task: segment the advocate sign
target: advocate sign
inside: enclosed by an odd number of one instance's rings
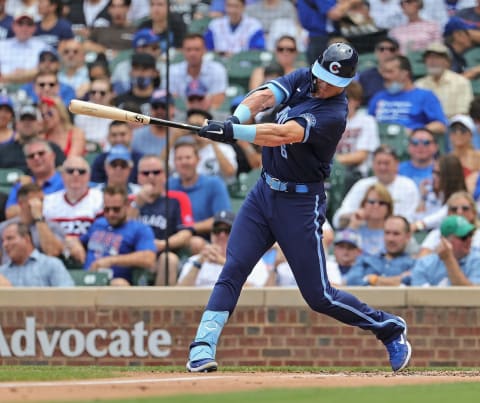
[[[172,338],[168,330],[156,329],[149,333],[145,328],[144,322],[140,321],[134,324],[132,330],[116,329],[110,332],[104,329],[97,328],[85,333],[77,329],[55,330],[50,334],[45,330],[36,330],[36,317],[25,317],[25,328],[15,330],[11,335],[9,344],[0,325],[0,357],[36,357],[40,355],[47,357],[52,357],[57,349],[66,357],[77,357],[86,353],[93,357],[145,357],[149,356],[158,357],[167,357],[171,352]]]

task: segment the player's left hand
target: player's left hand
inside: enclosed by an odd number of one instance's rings
[[[208,138],[214,141],[226,143],[234,143],[233,132],[233,123],[229,120],[224,121],[224,122],[212,120],[208,120],[206,126],[202,127],[198,134],[201,138],[202,137]]]

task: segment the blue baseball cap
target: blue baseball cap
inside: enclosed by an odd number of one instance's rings
[[[158,44],[160,41],[160,37],[157,35],[155,33],[152,29],[148,29],[146,28],[138,31],[134,34],[133,41],[133,47],[135,48],[150,45],[156,43]]]
[[[478,29],[478,27],[474,24],[468,23],[464,20],[459,17],[455,16],[452,16],[448,21],[444,28],[444,32],[443,34],[444,36],[448,36],[452,35],[455,31],[465,31],[471,29]]]
[[[205,97],[207,95],[208,91],[207,87],[199,80],[191,80],[189,84],[187,85],[186,90],[186,96],[187,98],[191,96]]]
[[[334,245],[336,245],[342,243],[347,243],[352,245],[357,248],[361,248],[361,238],[359,234],[357,232],[350,229],[344,229],[346,230],[339,231],[336,235],[334,241]]]
[[[162,89],[158,89],[153,92],[150,100],[150,104],[153,105],[167,105],[167,103],[174,106],[175,102],[173,97],[170,93],[168,97],[167,98],[167,94],[166,90]]]
[[[0,106],[8,106],[12,113],[14,113],[14,106],[12,101],[11,98],[5,95],[0,95]]]
[[[121,144],[117,144],[112,147],[106,159],[106,162],[110,164],[112,161],[117,160],[122,160],[128,162],[126,163],[130,163],[132,162],[132,158],[130,152],[126,146]]]

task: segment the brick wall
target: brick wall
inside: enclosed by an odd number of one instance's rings
[[[185,365],[189,342],[193,339],[209,291],[146,288],[142,291],[93,289],[82,290],[83,295],[77,296],[78,290],[71,290],[69,299],[61,292],[56,296],[54,290],[39,293],[23,291],[17,295],[11,290],[8,297],[0,295],[0,323],[2,330],[0,337],[0,364],[101,365]],[[243,293],[238,308],[224,330],[218,349],[217,358],[222,365],[388,366],[386,353],[382,344],[369,332],[347,326],[325,316],[316,314],[307,308],[295,290],[276,290],[272,294],[264,290],[249,290]],[[376,305],[405,318],[409,325],[409,338],[413,347],[412,366],[480,366],[480,306],[474,298],[469,305],[459,295],[459,291],[450,290],[450,298],[444,292],[442,305],[434,304],[440,295],[417,290],[418,296],[402,290],[402,297],[392,294],[392,290],[365,294],[366,290],[356,292],[371,304],[382,298],[385,303]],[[128,353],[115,357],[108,353],[101,357],[91,356],[81,343],[89,344],[84,337],[96,329],[103,329],[109,336],[95,338],[95,351],[118,351],[120,343]],[[149,336],[156,330],[162,330],[158,350],[162,356],[155,356],[148,351]],[[32,353],[32,334],[27,337],[25,332],[27,317],[31,331],[33,320],[35,324],[34,356],[24,352]],[[282,300],[276,304],[265,303],[281,296]],[[41,349],[49,347],[53,349],[50,356]],[[133,336],[135,325],[137,330],[137,346]],[[421,305],[414,303],[415,299],[423,301]],[[109,347],[114,338],[117,345]],[[398,298],[406,302],[398,305]]]

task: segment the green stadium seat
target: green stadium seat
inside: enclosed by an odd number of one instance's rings
[[[79,270],[68,270],[76,286],[108,286],[110,282],[109,274],[105,272],[92,272],[81,269]]]
[[[113,72],[116,66],[120,63],[126,60],[130,59],[133,53],[133,49],[129,49],[118,52],[117,54],[109,63],[109,68],[111,72]]]
[[[212,18],[207,16],[199,19],[194,19],[189,23],[187,28],[189,33],[198,33],[203,35],[206,31],[211,20],[211,19]]]
[[[408,52],[407,56],[410,61],[412,68],[413,78],[416,79],[420,78],[426,75],[426,68],[423,59],[423,55],[424,51],[410,51],[412,52]]]
[[[379,121],[378,125],[380,141],[381,144],[385,144],[391,146],[396,152],[401,162],[410,158],[408,154],[408,136],[405,127],[401,125],[393,123],[380,123]]]
[[[477,66],[480,64],[480,47],[476,46],[464,53],[464,57],[466,61],[468,67],[472,67]]]
[[[346,166],[340,163],[335,159],[334,160],[331,169],[331,171],[328,183],[326,187],[327,191],[327,216],[330,220],[335,211],[339,208],[346,193],[346,188],[345,183],[346,175],[347,171]]]
[[[377,66],[377,60],[374,52],[369,53],[359,54],[359,60],[357,69],[359,73],[370,68]]]
[[[230,84],[239,85],[244,88],[248,88],[250,77],[253,71],[256,67],[268,65],[273,59],[272,53],[265,51],[251,50],[253,51],[245,51],[234,54],[224,62],[226,67]]]
[[[13,186],[24,173],[22,170],[15,168],[0,168],[0,191],[4,192],[8,194]]]
[[[155,284],[155,273],[147,269],[141,268],[133,268],[132,271],[132,286],[151,286]]]

